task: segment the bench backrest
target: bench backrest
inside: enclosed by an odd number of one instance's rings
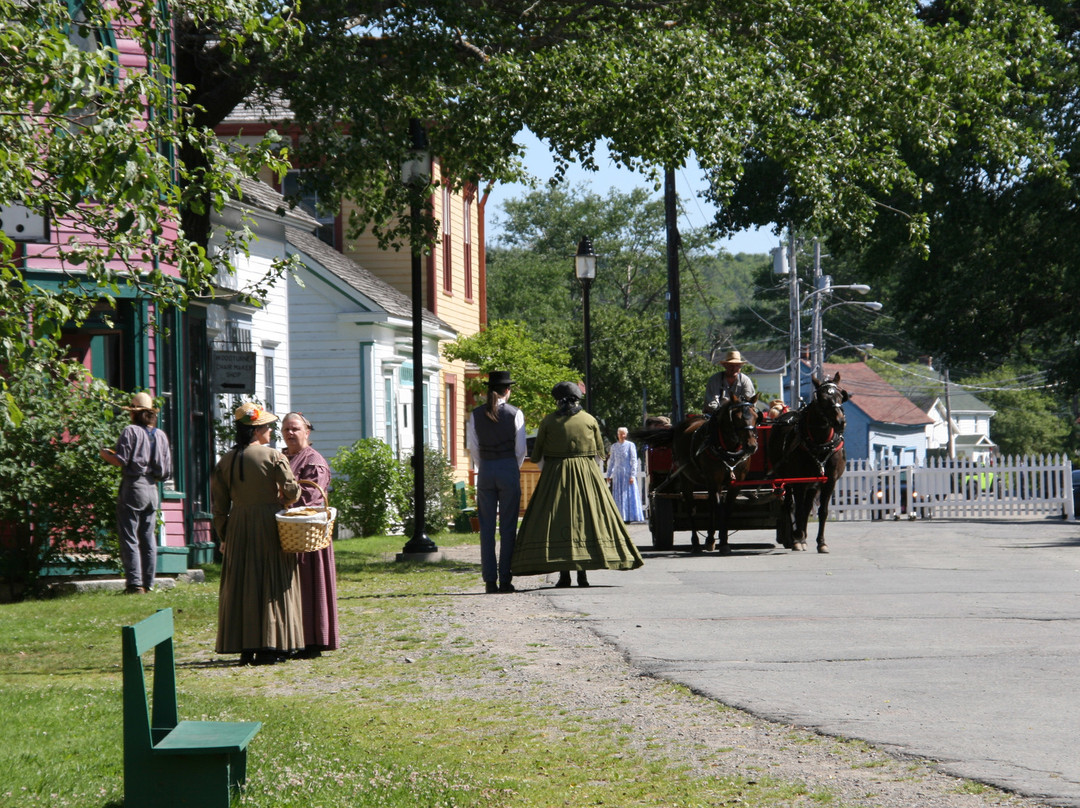
[[[152,746],[178,724],[178,713],[175,684],[175,661],[173,643],[173,615],[171,607],[160,611],[136,624],[122,627],[124,754],[138,754],[139,749],[148,755]],[[143,660],[143,654],[154,649],[154,676],[152,706],[148,703]]]

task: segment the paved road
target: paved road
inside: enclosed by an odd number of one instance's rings
[[[767,532],[733,533],[733,556],[692,556],[684,552],[653,552],[647,528],[632,525],[631,531],[647,562],[638,572],[590,572],[591,589],[545,590],[558,606],[584,614],[597,633],[623,648],[639,668],[760,716],[838,736],[862,739],[894,752],[939,760],[946,771],[1062,805],[1080,807],[1080,525],[1054,520],[1027,521],[830,523],[828,533],[832,554],[792,553],[769,544]]]

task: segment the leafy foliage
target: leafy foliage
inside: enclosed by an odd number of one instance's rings
[[[995,411],[991,424],[991,437],[1002,455],[1044,454],[1048,455],[1075,451],[1076,437],[1070,424],[1066,406],[1053,387],[1039,382],[1044,377],[1037,367],[1006,363],[991,372],[976,375],[954,376],[949,380],[953,391],[965,390]],[[945,398],[944,378],[939,381],[933,378],[935,371],[924,364],[904,365],[896,363],[896,352],[876,349],[869,365],[891,384],[907,394],[932,395]]]
[[[329,495],[330,504],[338,510],[339,524],[360,536],[370,536],[385,533],[401,521],[409,502],[412,480],[412,474],[394,455],[390,447],[384,442],[375,438],[365,438],[359,440],[350,447],[342,447],[329,462],[336,475]]]
[[[245,234],[231,234],[216,260],[180,226],[180,211],[221,209],[243,176],[266,164],[280,169],[284,164],[273,152],[275,137],[226,155],[210,129],[193,125],[185,87],[175,85],[167,62],[169,18],[161,18],[158,4],[121,0],[115,3],[83,3],[78,21],[68,17],[68,5],[47,0],[0,0],[0,143],[5,144],[0,165],[0,206],[18,205],[50,221],[54,244],[26,246],[27,257],[56,269],[57,289],[28,281],[24,262],[16,257],[15,230],[0,231],[0,307],[5,313],[0,329],[0,364],[12,373],[19,372],[31,346],[40,358],[61,340],[61,329],[82,323],[100,298],[110,301],[125,286],[164,305],[184,306],[191,296],[210,293],[210,284],[231,250],[246,251]],[[231,18],[242,25],[222,42],[232,47],[249,32],[268,24],[259,0],[243,0],[229,5]],[[115,30],[135,37],[146,61],[147,69],[120,69],[120,53],[109,43]],[[195,19],[213,12],[209,3],[174,4]],[[2,416],[18,418],[10,397]]]
[[[443,533],[452,525],[459,509],[454,486],[454,471],[445,455],[430,447],[425,447],[423,458],[424,462],[424,489],[425,505],[424,518],[426,531],[431,534]],[[406,535],[412,536],[415,511],[415,492],[412,486],[409,490],[407,515],[404,521]],[[411,470],[413,461],[411,456],[406,462],[406,467]]]
[[[506,204],[507,217],[501,248],[489,250],[488,286],[489,316],[522,318],[531,337],[567,346],[575,367],[584,368],[583,300],[581,286],[574,275],[572,258],[579,238],[589,235],[599,256],[596,278],[590,289],[592,376],[590,408],[612,440],[617,426],[641,424],[643,407],[653,412],[671,411],[671,385],[668,347],[666,227],[663,203],[641,188],[624,193],[613,189],[605,196],[562,185],[529,193]],[[710,359],[714,345],[732,347],[728,318],[749,290],[752,261],[710,254],[709,233],[692,229],[682,236],[681,254],[684,390],[692,409],[712,370]],[[544,390],[543,411],[551,410],[551,400]]]
[[[390,244],[407,238],[409,196],[397,175],[410,150],[409,120],[423,121],[447,181],[457,187],[518,179],[525,173],[514,137],[525,126],[551,145],[560,160],[592,166],[596,143],[605,140],[616,161],[643,172],[682,165],[692,152],[713,177],[713,198],[726,209],[749,167],[759,159],[775,164],[781,181],[769,197],[772,220],[843,224],[862,232],[882,210],[878,203],[897,188],[917,197],[925,191],[921,167],[904,146],[932,161],[965,132],[1003,162],[1053,167],[1053,154],[1041,132],[1015,124],[1008,109],[1022,103],[1035,110],[1042,101],[1035,78],[1061,56],[1048,18],[1022,0],[967,0],[947,3],[956,16],[942,23],[933,18],[934,5],[899,0],[738,0],[615,4],[593,0],[552,0],[539,5],[487,0],[433,0],[417,5],[364,0],[328,0],[298,7],[268,3],[266,9],[304,27],[302,41],[278,53],[255,39],[219,44],[218,34],[233,30],[225,18],[200,25],[180,19],[181,80],[194,86],[192,101],[206,109],[200,121],[216,123],[247,95],[289,104],[292,118],[305,134],[296,153],[305,167],[333,166],[334,171],[310,172],[311,189],[332,205],[344,196],[359,203],[354,229],[374,226]],[[916,210],[909,219],[913,236],[924,236],[926,219]]]
[[[116,562],[118,550],[115,526],[115,510],[120,470],[100,460],[99,448],[113,445],[127,420],[116,415],[113,391],[100,381],[93,379],[80,363],[70,362],[34,363],[25,372],[9,380],[8,394],[23,416],[22,423],[0,422],[0,581],[27,594],[36,594],[42,570],[57,563],[76,568]]]
[[[1080,140],[1076,117],[1080,77],[1078,57],[1080,21],[1072,4],[1035,2],[1018,17],[985,19],[967,4],[925,3],[922,15],[935,32],[980,36],[1003,25],[1000,49],[1023,49],[1035,43],[1009,26],[1045,12],[1058,26],[1043,36],[1053,36],[1057,56],[1036,71],[1023,59],[1005,68],[998,83],[985,85],[1001,88],[1000,112],[1023,137],[1053,138],[1054,153],[1032,161],[987,146],[984,122],[975,118],[931,154],[908,139],[897,141],[902,156],[925,181],[920,192],[896,186],[880,196],[884,214],[868,237],[853,236],[847,227],[831,229],[830,251],[872,284],[904,333],[925,352],[948,364],[954,378],[996,378],[987,386],[1001,387],[1012,366],[1028,366],[1043,375],[1035,385],[1058,382],[1060,387],[1037,394],[1053,396],[1055,403],[1046,414],[1054,435],[1071,432],[1064,444],[1076,448],[1075,420],[1080,413],[1076,392],[1080,387],[1080,307],[1080,247],[1074,237],[1080,175]],[[926,221],[925,249],[913,249],[909,243],[907,214]],[[995,438],[1013,394],[998,402],[1006,406],[995,419]]]
[[[1058,396],[1050,389],[1036,385],[1019,383],[1003,384],[1001,379],[1038,378],[1032,375],[1036,368],[1007,365],[993,373],[964,378],[962,383],[972,387],[975,394],[996,410],[992,423],[992,436],[1001,453],[1006,455],[1059,454],[1071,443],[1072,431],[1068,414]]]
[[[492,370],[508,370],[515,383],[512,389],[511,402],[523,411],[527,429],[534,430],[545,415],[554,408],[550,390],[559,382],[580,379],[581,373],[568,367],[569,354],[563,349],[543,340],[530,337],[526,328],[521,322],[509,321],[492,321],[487,329],[470,336],[459,336],[455,341],[444,346],[443,354],[452,361],[464,361],[477,365],[483,377],[469,380],[470,391],[479,398],[486,398],[486,377]]]

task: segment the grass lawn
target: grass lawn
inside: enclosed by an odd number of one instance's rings
[[[262,808],[493,806],[785,806],[829,803],[829,795],[809,794],[797,784],[692,776],[678,761],[636,757],[621,741],[625,728],[520,703],[477,680],[500,661],[430,616],[450,612],[448,593],[480,585],[478,566],[452,563],[412,565],[391,560],[404,541],[398,537],[347,540],[336,544],[342,649],[312,661],[265,667],[236,667],[236,656],[218,657],[214,652],[219,569],[208,567],[206,584],[180,584],[172,590],[139,597],[101,591],[0,607],[0,808],[31,806],[117,808],[123,804],[120,628],[167,606],[174,609],[180,718],[264,722],[249,751],[248,787],[237,803]],[[468,536],[437,536],[440,546],[476,540]],[[455,684],[434,697],[425,693],[425,683]]]

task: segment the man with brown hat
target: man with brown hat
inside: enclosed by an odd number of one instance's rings
[[[741,372],[741,368],[746,365],[738,350],[729,350],[721,363],[724,370],[715,374],[708,380],[706,390],[704,402],[704,408],[706,412],[714,412],[734,396],[744,401],[752,399],[756,392],[753,382],[747,374]]]
[[[122,432],[114,449],[102,448],[99,455],[109,463],[121,468],[123,472],[117,503],[117,522],[120,551],[128,593],[145,593],[153,587],[156,570],[156,530],[159,501],[157,484],[171,477],[171,453],[168,437],[157,428],[158,411],[148,393],[141,392],[134,395],[130,407],[123,408],[130,412],[131,422]]]

